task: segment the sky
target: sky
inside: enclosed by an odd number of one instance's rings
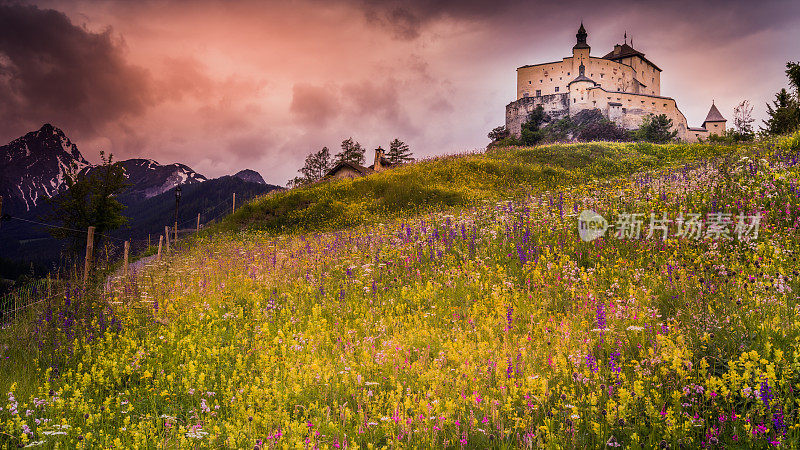
[[[673,97],[691,126],[700,126],[713,100],[731,125],[734,106],[744,99],[751,101],[758,124],[765,116],[765,104],[786,84],[785,63],[800,60],[800,1],[638,1],[404,0],[352,0],[218,1],[202,0],[0,1],[0,144],[50,123],[64,130],[88,160],[97,163],[101,149],[118,159],[151,158],[163,164],[180,162],[211,178],[248,168],[259,171],[268,183],[283,185],[298,172],[308,154],[327,146],[335,154],[343,140],[352,137],[367,148],[367,163],[371,163],[371,150],[396,138],[406,141],[417,158],[482,149],[488,144],[487,132],[504,122],[505,105],[516,99],[516,67],[569,57],[580,21],[586,26],[592,56],[603,56],[627,34],[635,47],[662,69],[662,95]]]

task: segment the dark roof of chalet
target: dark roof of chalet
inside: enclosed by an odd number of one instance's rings
[[[704,122],[702,123],[711,122],[726,121],[726,119],[722,116],[720,112],[716,107],[712,100],[712,105]]]
[[[701,127],[688,127],[686,128],[690,131],[709,131],[705,128]]]
[[[613,60],[615,61],[629,57],[638,56],[646,62],[651,65],[659,71],[663,71],[661,69],[646,58],[645,59],[645,54],[636,50],[626,43],[625,44],[620,45],[619,52],[616,52],[616,48],[604,56],[603,55],[603,59]]]
[[[346,161],[341,161],[332,168],[326,173],[325,177],[331,176],[340,170],[344,168],[349,168],[359,173],[364,176],[369,175],[375,171],[370,168],[364,167],[358,164]]]

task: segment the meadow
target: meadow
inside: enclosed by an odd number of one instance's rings
[[[1,352],[0,445],[49,448],[746,448],[797,447],[800,440],[800,337],[798,259],[800,247],[800,135],[796,134],[742,145],[597,143],[494,149],[488,152],[432,159],[362,179],[316,185],[254,200],[219,225],[183,243],[179,251],[103,291],[75,289],[0,332]],[[578,216],[585,208],[598,212],[613,225],[625,213],[643,213],[641,235],[608,233],[588,243],[578,238]],[[678,216],[731,213],[727,235],[704,227],[697,236],[677,236]],[[670,217],[669,234],[647,236],[651,212]],[[738,226],[737,217],[761,217],[755,230]]]

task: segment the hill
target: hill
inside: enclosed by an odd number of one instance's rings
[[[35,333],[21,326],[1,330],[0,389],[9,400],[0,414],[4,429],[0,444],[80,446],[211,448],[318,447],[519,448],[669,448],[794,446],[800,439],[797,414],[800,335],[797,258],[800,247],[800,133],[744,146],[604,144],[520,148],[435,159],[358,180],[319,185],[260,198],[191,241],[178,252],[94,297],[72,291],[30,317]],[[588,243],[576,232],[583,209],[593,209],[615,227]],[[104,309],[88,309],[87,303],[112,298]]]
[[[710,158],[738,151],[740,147],[704,144],[592,143],[562,144],[533,147],[504,147],[477,154],[439,157],[358,179],[316,184],[291,190],[246,204],[217,230],[235,230],[244,228],[277,232],[301,232],[331,230],[398,217],[410,216],[443,208],[478,204],[482,202],[521,197],[534,192],[581,184],[594,179],[628,175],[637,172],[705,158]]]

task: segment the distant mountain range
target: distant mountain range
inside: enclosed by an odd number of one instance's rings
[[[148,235],[157,235],[174,220],[175,199],[174,188],[181,184],[182,196],[179,207],[179,222],[192,222],[183,226],[191,228],[196,225],[196,217],[200,213],[202,224],[230,210],[232,193],[236,193],[238,204],[281,187],[267,184],[258,172],[246,168],[232,176],[209,179],[181,163],[163,165],[151,159],[129,159],[118,162],[124,167],[130,186],[118,197],[127,208],[122,212],[129,220],[129,227],[111,233],[122,239],[147,239]],[[87,173],[98,168],[86,161],[74,143],[59,129],[48,123],[40,128],[0,147],[0,193],[3,197],[3,214],[27,220],[41,221],[51,211],[47,200],[66,191],[65,174],[71,164],[79,172]],[[59,257],[62,248],[47,232],[47,228],[22,221],[12,220],[3,223],[0,229],[0,259],[6,263],[0,265],[0,278],[13,278],[15,274],[7,267],[20,262],[52,265]]]

